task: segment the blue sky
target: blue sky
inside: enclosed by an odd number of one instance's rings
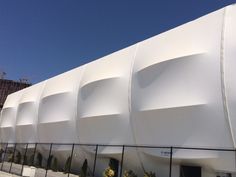
[[[158,0],[14,0],[0,0],[0,70],[7,72],[7,78],[17,80],[20,78],[28,78],[33,84],[81,65],[150,37],[187,22],[225,6],[236,2],[236,0],[174,0],[170,1]]]

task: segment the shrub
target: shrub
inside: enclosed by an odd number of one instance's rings
[[[131,170],[126,171],[124,173],[124,177],[137,177],[137,175]]]
[[[87,159],[85,159],[81,168],[81,172],[80,177],[86,177],[87,176],[87,172],[88,164]]]
[[[155,173],[153,172],[145,172],[144,175],[144,177],[156,177]]]
[[[58,171],[58,161],[56,157],[55,156],[52,160],[51,169],[56,172]]]
[[[3,159],[1,158],[4,152],[4,150],[2,149],[0,149],[0,161],[1,163]]]
[[[109,166],[108,168],[106,168],[103,174],[103,177],[114,177],[115,173]]]
[[[51,168],[52,161],[53,159],[53,155],[50,155],[47,161],[47,167],[50,168]]]
[[[13,151],[12,150],[8,150],[7,152],[8,156],[7,162],[8,160],[8,162],[12,162],[13,160]]]
[[[22,165],[28,165],[28,159],[26,155],[24,157],[24,164]]]
[[[109,162],[109,167],[105,169],[104,173],[103,174],[104,177],[116,177],[118,176],[118,172],[119,164],[118,160],[111,158]]]
[[[19,150],[16,155],[15,162],[15,163],[20,164],[21,162],[21,154]]]
[[[29,159],[29,162],[25,161],[27,162],[27,165],[32,166],[34,165],[34,154],[32,154]],[[27,157],[26,158],[27,160]]]
[[[41,168],[42,167],[42,163],[43,157],[41,153],[39,152],[38,151],[37,156],[36,166]]]
[[[4,152],[4,150],[2,149],[0,149],[0,158]]]
[[[72,160],[71,156],[69,156],[66,161],[64,168],[64,173],[69,173],[70,169],[70,165]]]

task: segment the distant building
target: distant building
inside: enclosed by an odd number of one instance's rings
[[[14,92],[18,91],[22,89],[30,86],[31,84],[26,82],[25,80],[16,81],[4,79],[0,79],[0,110],[1,110],[6,99],[8,95]]]

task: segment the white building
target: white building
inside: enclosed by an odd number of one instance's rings
[[[1,113],[1,141],[24,143],[32,142],[65,143],[123,144],[160,146],[223,148],[236,149],[236,143],[236,48],[236,5],[231,5],[173,29],[89,63],[15,93],[8,96]],[[179,176],[179,163],[197,164],[203,167],[202,176],[216,176],[217,172],[236,173],[235,155],[218,152],[188,150],[173,150],[173,176]],[[133,163],[135,167],[143,166],[147,171],[155,169],[156,164],[165,163],[166,153],[160,150],[135,149],[130,154],[130,159],[139,159]],[[121,148],[101,148],[98,154],[115,156],[121,153]],[[167,176],[169,171],[164,167],[157,170],[158,176]]]

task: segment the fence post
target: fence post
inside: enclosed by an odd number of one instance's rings
[[[25,163],[25,161],[28,149],[28,144],[27,142],[25,152],[24,153],[22,166],[21,171],[21,173],[20,173],[22,177],[23,170]]]
[[[3,166],[6,154],[8,146],[8,143],[7,143],[4,151],[2,164],[1,167],[1,172],[3,167]]]
[[[52,142],[50,145],[49,155],[48,156],[46,168],[45,177],[47,177],[47,175],[49,164],[49,159],[51,155],[52,147]]]
[[[173,151],[173,147],[171,145],[170,154],[170,162],[169,166],[170,164],[169,169],[169,177],[173,176],[172,175],[172,165]]]
[[[14,162],[15,153],[16,149],[17,143],[15,143],[14,150],[13,149],[13,154],[10,167],[9,172],[10,173],[11,173],[12,165]]]
[[[71,159],[69,163],[69,167],[68,176],[69,177],[71,169],[71,166],[73,158],[74,148],[74,144],[72,145],[71,156],[70,155]]]
[[[236,148],[234,149],[235,161],[235,169],[236,167]]]
[[[94,162],[92,175],[94,177],[96,165],[97,158],[98,148],[98,144],[96,145],[95,154]]]
[[[120,165],[120,177],[122,177],[123,165],[124,154],[124,150],[125,146],[123,144],[122,149],[122,153]]]

